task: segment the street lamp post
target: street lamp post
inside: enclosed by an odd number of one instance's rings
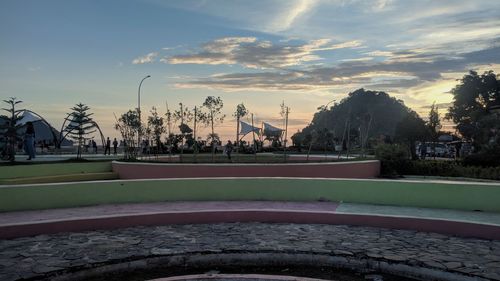
[[[144,80],[151,77],[150,75],[146,75],[141,81],[138,88],[138,113],[140,125],[141,123],[142,125],[141,118],[140,99],[141,87]],[[139,130],[138,135],[138,148],[140,148],[141,134],[141,130]]]

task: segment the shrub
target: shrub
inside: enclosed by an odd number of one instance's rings
[[[464,165],[471,166],[494,167],[500,166],[500,146],[496,145],[487,148],[477,153],[469,155],[464,159]]]
[[[485,158],[467,158],[464,163],[457,161],[421,160],[410,160],[406,147],[395,144],[383,144],[376,147],[375,152],[376,158],[381,161],[381,175],[392,177],[402,175],[415,175],[430,176],[453,177],[463,177],[496,180],[500,180],[500,165],[488,167],[485,163],[494,163],[500,159],[499,151],[489,151],[489,156],[484,155]],[[476,154],[472,157],[479,157],[479,154]],[[479,161],[475,163],[472,159]]]
[[[375,155],[377,159],[381,161],[381,174],[384,176],[393,176],[402,175],[401,171],[407,169],[406,167],[410,164],[409,156],[406,147],[396,144],[380,144],[375,149]]]
[[[470,166],[466,166],[459,162],[453,161],[442,161],[422,160],[410,161],[407,165],[398,166],[396,170],[399,175],[419,175],[430,176],[453,177],[462,177],[486,179],[496,180],[500,180],[500,167],[490,167]]]

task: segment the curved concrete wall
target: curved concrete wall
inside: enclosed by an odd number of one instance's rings
[[[163,178],[187,178],[210,177],[296,177],[319,178],[374,178],[380,176],[380,162],[377,160],[370,160],[366,161],[344,162],[322,163],[294,163],[272,164],[182,164],[160,163],[147,163],[125,162],[114,161],[112,164],[113,171],[118,174],[121,179],[140,179]]]

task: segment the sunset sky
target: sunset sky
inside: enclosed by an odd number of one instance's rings
[[[70,107],[79,102],[88,104],[106,136],[119,137],[113,128],[114,116],[137,107],[137,90],[140,80],[147,75],[153,76],[144,82],[141,93],[141,112],[146,113],[155,105],[163,115],[166,101],[174,110],[180,101],[189,107],[200,106],[207,95],[221,96],[227,118],[218,130],[223,140],[234,137],[235,120],[231,117],[237,104],[243,102],[257,119],[280,125],[280,104],[283,100],[290,108],[290,133],[308,124],[317,108],[334,99],[340,101],[349,92],[359,88],[384,91],[396,97],[425,117],[433,101],[440,105],[442,115],[452,98],[449,92],[469,69],[500,71],[500,1],[366,0],[284,0],[280,1],[200,0],[169,1],[151,0],[87,0],[83,1],[51,0],[1,0],[0,8],[0,98],[16,97],[24,101],[23,106],[42,115],[58,129]],[[209,134],[206,128],[201,135]]]

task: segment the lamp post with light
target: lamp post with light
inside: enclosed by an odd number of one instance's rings
[[[151,77],[150,75],[146,75],[141,81],[138,88],[138,109],[137,107],[139,119],[139,123],[142,124],[141,119],[140,99],[141,89],[142,84],[144,80]],[[140,148],[141,136],[141,129],[139,129],[138,136],[138,148]]]

